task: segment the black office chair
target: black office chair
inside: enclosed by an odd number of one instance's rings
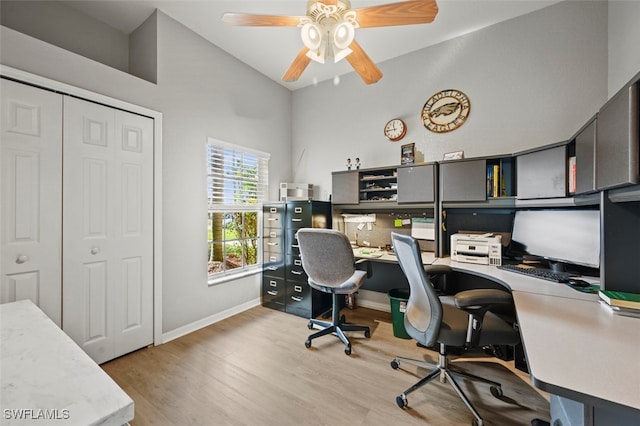
[[[332,323],[312,318],[308,325],[309,329],[319,326],[321,330],[309,336],[305,343],[306,348],[310,348],[313,339],[331,333],[336,334],[345,345],[345,351],[346,355],[351,355],[351,343],[344,333],[346,331],[363,331],[366,338],[370,337],[370,327],[349,324],[345,323],[345,316],[340,316],[341,296],[354,293],[359,289],[367,275],[367,271],[356,269],[356,263],[350,243],[345,234],[336,230],[313,228],[303,228],[297,231],[297,238],[301,255],[302,265],[308,276],[308,282],[311,287],[324,292],[332,294]]]
[[[407,395],[438,377],[443,381],[448,381],[474,416],[473,425],[479,426],[483,425],[483,420],[455,380],[454,376],[460,376],[488,383],[493,396],[499,398],[502,394],[501,384],[496,382],[456,370],[449,362],[447,349],[451,347],[469,350],[490,345],[512,345],[518,343],[519,337],[513,327],[487,310],[497,305],[512,304],[512,298],[509,292],[492,289],[467,290],[450,297],[439,297],[430,282],[428,276],[423,267],[419,246],[416,240],[410,236],[392,233],[394,248],[400,265],[410,284],[410,295],[406,305],[404,323],[407,333],[420,344],[427,347],[439,346],[439,359],[436,365],[401,357],[397,357],[391,361],[391,367],[397,369],[404,362],[435,368],[431,373],[406,390],[396,398],[397,405],[402,408],[408,406]]]

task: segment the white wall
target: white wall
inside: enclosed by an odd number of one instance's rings
[[[619,89],[640,71],[640,1],[626,0],[610,0],[608,11],[608,51],[609,55],[608,96],[612,97]]]
[[[259,302],[260,276],[254,276],[212,287],[207,286],[205,143],[208,136],[271,153],[270,174],[272,199],[278,196],[278,182],[289,180],[291,159],[291,92],[212,45],[163,13],[157,13],[158,42],[158,84],[154,84],[4,27],[0,34],[0,63],[69,84],[156,110],[163,113],[163,301],[163,332],[169,332],[244,304]]]
[[[607,99],[607,2],[570,2],[558,4],[380,64],[384,77],[374,85],[366,87],[354,73],[344,77],[337,88],[330,82],[296,91],[293,95],[294,180],[320,185],[319,198],[324,200],[331,191],[330,171],[345,170],[345,158],[360,157],[364,168],[398,164],[401,144],[414,142],[427,161],[440,160],[445,152],[463,150],[466,157],[508,153],[569,139]],[[466,92],[471,102],[470,118],[456,131],[439,135],[426,130],[420,120],[420,112],[427,98],[438,91],[453,88]],[[402,117],[408,125],[408,134],[401,142],[391,143],[384,138],[382,130],[385,122],[394,117]]]

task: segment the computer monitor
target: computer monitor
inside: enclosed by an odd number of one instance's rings
[[[600,260],[600,215],[599,210],[587,209],[552,209],[548,210],[518,210],[515,214],[512,233],[512,247],[516,247],[530,255],[548,260],[552,269],[563,270],[564,264],[579,265],[594,268],[599,268]]]

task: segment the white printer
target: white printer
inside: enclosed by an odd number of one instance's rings
[[[451,235],[451,259],[455,261],[487,265],[501,265],[501,261],[502,257],[501,252],[501,235],[494,235],[490,233],[484,234],[462,234],[458,233]]]

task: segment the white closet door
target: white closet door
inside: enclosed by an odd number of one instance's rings
[[[0,159],[1,169],[0,246],[1,250],[0,273],[0,304],[29,298],[44,311],[57,325],[61,326],[61,267],[62,109],[62,95],[3,79],[0,82],[1,104],[0,137],[1,141]]]
[[[63,239],[63,328],[96,362],[100,363],[152,343],[153,337],[152,291],[153,226],[153,123],[151,119],[65,96],[64,105]]]

